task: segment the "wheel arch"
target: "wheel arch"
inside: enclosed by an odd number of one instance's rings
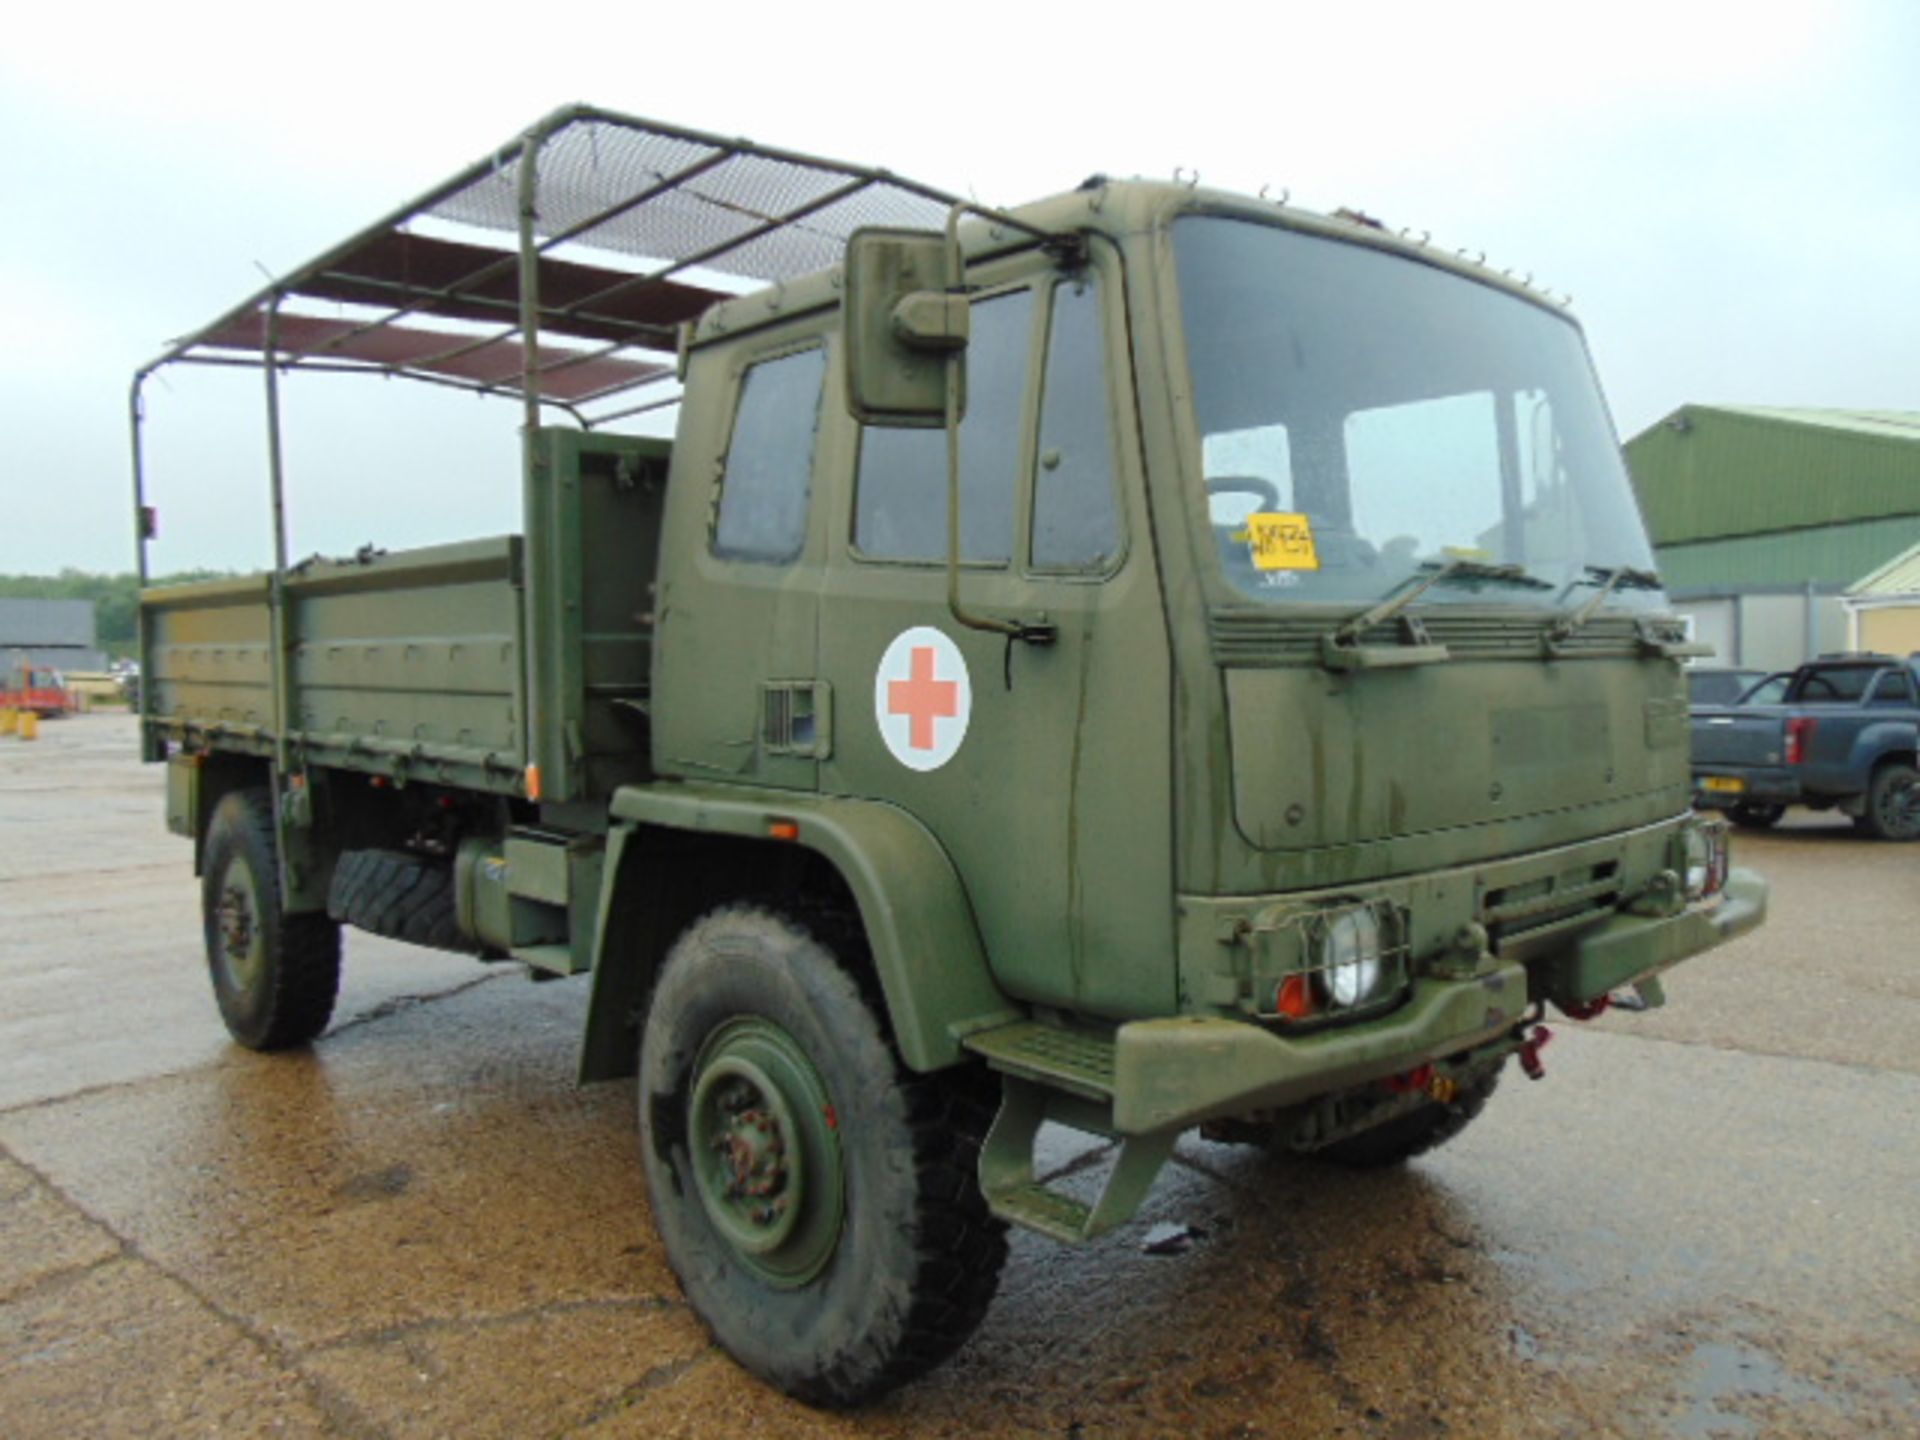
[[[1916,751],[1913,738],[1910,734],[1903,744],[1882,751],[1874,757],[1868,769],[1870,775],[1890,765],[1901,764],[1920,770],[1920,752]]]
[[[759,895],[850,901],[863,926],[894,1041],[909,1068],[926,1073],[963,1060],[962,1035],[1019,1017],[993,979],[969,900],[952,862],[929,831],[906,812],[885,803],[779,792],[728,793],[630,788],[616,792],[594,940],[594,983],[580,1068],[583,1082],[634,1074],[638,1050],[634,1030],[659,965],[681,928],[716,903]]]
[[[1900,763],[1915,766],[1920,752],[1920,726],[1910,721],[1882,721],[1865,725],[1856,736],[1850,753],[1849,764],[1854,773],[1867,776],[1870,781],[1874,772],[1887,764]]]
[[[193,872],[196,877],[203,876],[208,835],[215,812],[229,794],[250,789],[272,789],[272,768],[270,762],[259,757],[212,749],[196,758],[191,796],[194,857]]]
[[[1892,820],[1883,810],[1882,784],[1891,771],[1904,770],[1910,777],[1920,773],[1920,766],[1913,748],[1894,748],[1877,757],[1872,765],[1859,816],[1854,822],[1877,839],[1896,841],[1912,841],[1920,837],[1920,829],[1916,829],[1912,794],[1915,781],[1909,780],[1905,800],[1898,799],[1900,792],[1892,792],[1899,813]]]

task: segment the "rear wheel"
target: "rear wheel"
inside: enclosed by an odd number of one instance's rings
[[[683,933],[665,962],[645,1022],[639,1080],[640,1126],[652,1209],[670,1262],[691,1305],[725,1348],[744,1366],[790,1395],[812,1404],[844,1406],[870,1399],[929,1370],[958,1349],[984,1316],[1006,1254],[1005,1228],[987,1212],[977,1181],[977,1158],[992,1110],[974,1072],[916,1075],[904,1069],[888,1043],[877,1005],[858,981],[865,957],[857,926],[830,918],[806,921],[760,906],[728,906],[699,919]]]
[[[1864,812],[1855,822],[1858,828],[1879,840],[1908,841],[1920,838],[1920,771],[1905,762],[1887,762],[1875,769],[1868,791]]]
[[[202,895],[204,937],[210,977],[222,1018],[234,1039],[248,1048],[267,1051],[307,1044],[327,1027],[337,994],[340,964],[339,928],[324,914],[287,914],[282,906],[271,799],[263,788],[229,792],[217,805],[209,826],[203,856]]]

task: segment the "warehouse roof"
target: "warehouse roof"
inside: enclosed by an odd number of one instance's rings
[[[1710,410],[1725,414],[1835,430],[1861,436],[1874,436],[1901,441],[1920,441],[1920,412],[1791,407],[1722,406],[1688,406],[1680,413]]]
[[[1904,551],[1848,588],[1848,594],[1860,596],[1909,595],[1920,594],[1920,541],[1912,547]]]
[[[1897,555],[1920,543],[1920,517],[1908,516],[1656,547],[1657,567],[1669,591],[1685,598],[1688,592],[1802,587],[1810,581],[1818,592],[1840,593],[1885,563],[1889,555]]]
[[[1857,410],[1688,405],[1631,438],[1625,448],[1638,499],[1670,584],[1801,584],[1811,577],[1823,586],[1842,588],[1920,538],[1920,413]],[[1687,562],[1687,580],[1671,569],[1676,559]]]
[[[91,600],[0,597],[0,646],[12,647],[63,646],[93,647],[95,640],[95,608]]]

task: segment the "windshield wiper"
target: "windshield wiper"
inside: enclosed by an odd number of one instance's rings
[[[1588,565],[1583,577],[1568,586],[1569,590],[1582,584],[1598,584],[1599,588],[1596,593],[1576,609],[1561,616],[1551,626],[1548,633],[1549,643],[1557,643],[1570,637],[1593,617],[1616,590],[1626,588],[1659,590],[1662,586],[1658,574],[1626,565],[1611,567]]]
[[[1444,562],[1429,562],[1419,567],[1421,573],[1402,582],[1400,587],[1380,602],[1340,623],[1326,638],[1336,644],[1354,643],[1368,630],[1396,616],[1432,587],[1451,579],[1492,580],[1519,584],[1529,588],[1551,589],[1551,583],[1529,574],[1518,564],[1485,562],[1458,556]]]
[[[1516,564],[1486,562],[1458,556],[1444,562],[1428,562],[1380,602],[1344,620],[1321,637],[1322,660],[1332,668],[1363,668],[1378,665],[1407,665],[1447,659],[1447,647],[1427,643],[1424,628],[1409,619],[1407,645],[1396,647],[1368,647],[1359,643],[1367,631],[1401,614],[1418,598],[1437,585],[1454,580],[1495,581],[1537,589],[1552,589],[1551,583],[1532,575]]]

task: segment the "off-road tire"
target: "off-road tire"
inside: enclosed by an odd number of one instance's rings
[[[705,914],[682,933],[663,965],[644,1023],[638,1087],[642,1149],[654,1219],[683,1292],[716,1339],[743,1367],[808,1404],[842,1408],[869,1400],[929,1371],[959,1348],[985,1316],[1007,1253],[1005,1226],[989,1214],[977,1180],[978,1152],[994,1110],[984,1071],[919,1075],[905,1069],[888,1040],[859,927],[842,917],[735,904]],[[714,1124],[701,1100],[730,1061],[744,1026],[789,1045],[819,1082],[814,1108],[793,1104],[778,1154],[811,1156],[796,1172],[793,1236],[812,1236],[796,1259],[790,1238],[765,1256],[749,1256],[721,1227],[715,1213],[745,1202],[720,1196],[711,1172],[730,1163],[723,1158],[696,1172],[693,1139]],[[791,1273],[770,1279],[761,1265],[790,1263]],[[700,1148],[727,1154],[725,1135]]]
[[[1786,807],[1782,804],[1746,803],[1732,806],[1727,813],[1732,823],[1746,829],[1760,831],[1770,830],[1777,825],[1784,815]]]
[[[211,982],[224,1023],[237,1043],[258,1051],[271,1051],[305,1045],[327,1028],[336,998],[341,970],[338,926],[325,914],[287,914],[282,904],[271,798],[264,788],[231,791],[218,802],[210,821],[202,858],[203,932]]]
[[[371,849],[345,852],[338,858],[328,895],[328,916],[372,933],[428,947],[471,952],[477,947],[460,933],[457,917],[452,863],[401,851]]]
[[[1867,792],[1864,811],[1854,822],[1857,829],[1876,839],[1902,842],[1920,839],[1920,789],[1920,771],[1903,762],[1892,761],[1881,764],[1874,772]]]
[[[1373,1169],[1395,1165],[1427,1152],[1459,1135],[1482,1111],[1499,1083],[1498,1068],[1464,1084],[1450,1103],[1432,1103],[1313,1152],[1315,1156],[1348,1168]]]

